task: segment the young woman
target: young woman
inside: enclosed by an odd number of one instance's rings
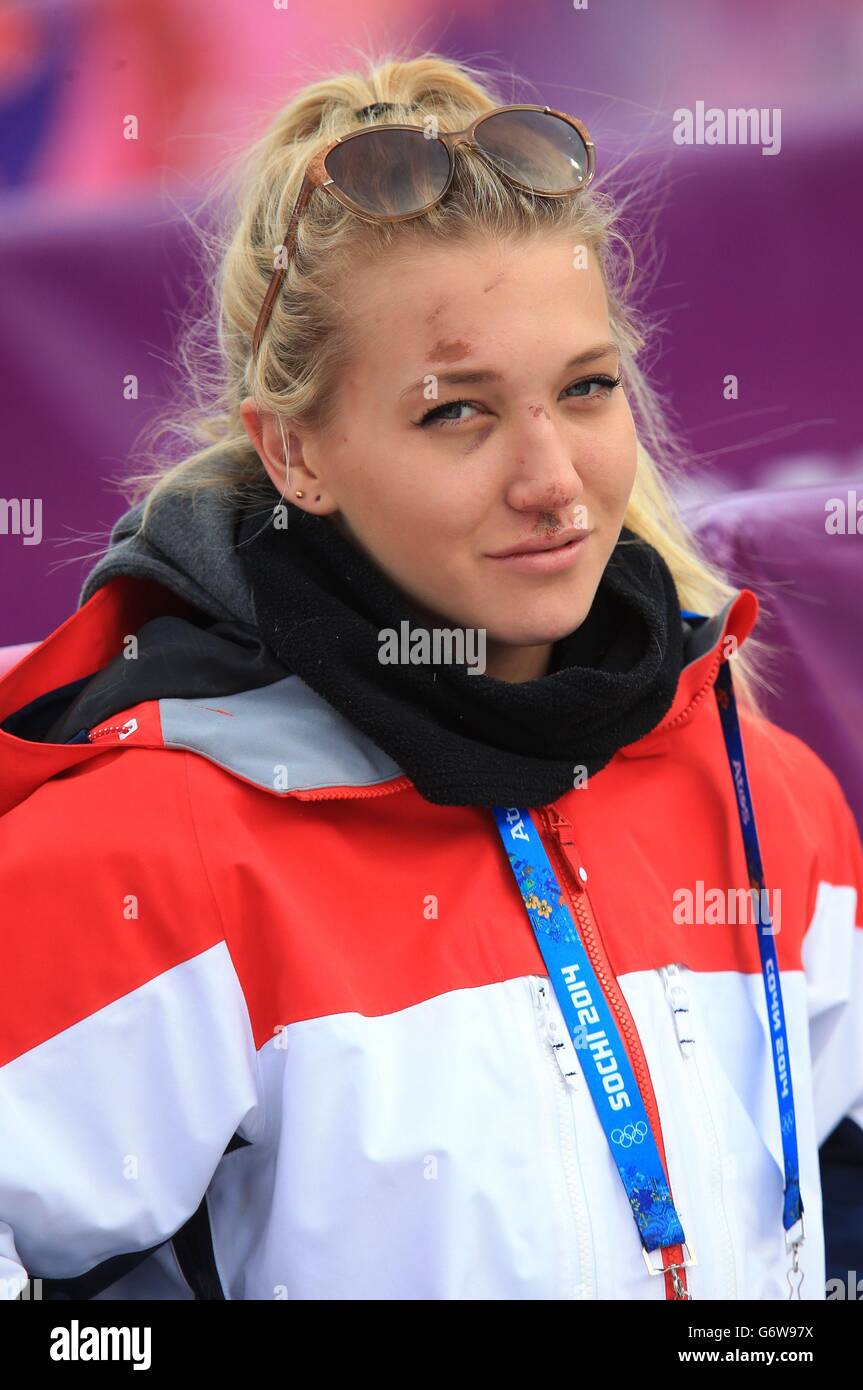
[[[666,492],[661,416],[636,358],[644,340],[626,303],[627,251],[609,194],[596,192],[593,144],[569,114],[501,104],[471,70],[431,55],[314,84],[289,103],[254,152],[217,284],[224,398],[200,424],[203,447],[158,477],[146,476],[72,615],[0,684],[3,896],[0,1243],[7,1290],[38,1276],[50,1296],[263,1299],[665,1299],[825,1297],[818,1147],[838,1121],[863,1107],[861,844],[837,779],[810,749],[760,716],[753,693],[755,594],[733,589],[699,557]]]

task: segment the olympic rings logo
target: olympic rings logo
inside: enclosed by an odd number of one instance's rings
[[[627,1148],[643,1142],[648,1132],[647,1125],[641,1121],[628,1124],[622,1129],[618,1128],[611,1132],[611,1141],[622,1147]]]

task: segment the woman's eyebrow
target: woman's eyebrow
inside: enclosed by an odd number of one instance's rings
[[[434,373],[430,372],[407,387],[400,393],[399,400],[426,385],[427,376],[434,375],[439,383],[454,385],[465,385],[499,381],[503,379],[501,373],[487,369],[468,369],[464,368]],[[613,352],[619,352],[618,346],[610,342],[593,346],[576,355],[565,364],[564,371],[597,360]]]

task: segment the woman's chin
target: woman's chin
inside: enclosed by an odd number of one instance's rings
[[[493,625],[485,628],[487,641],[510,647],[534,647],[551,645],[571,634],[584,619],[585,614],[567,620],[559,624],[550,625],[546,622],[541,625],[512,627]]]
[[[582,598],[575,602],[554,605],[554,611],[549,612],[549,604],[538,605],[537,611],[520,614],[516,622],[511,613],[505,618],[496,612],[485,625],[487,640],[513,646],[536,646],[555,642],[569,635],[583,623],[589,612],[594,596],[593,592],[588,598]]]

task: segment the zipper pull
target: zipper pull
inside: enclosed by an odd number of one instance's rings
[[[665,988],[666,996],[671,1007],[677,1036],[682,1055],[687,1059],[691,1056],[695,1045],[695,1040],[692,1033],[688,991],[683,983],[678,964],[673,964],[659,969]]]
[[[561,828],[567,828],[571,829],[571,822],[555,806],[551,805],[543,809],[546,821],[550,830],[559,836],[559,832]]]
[[[578,893],[584,892],[588,874],[578,855],[572,834],[572,823],[554,807],[546,807],[543,812],[544,821],[549,832],[553,837],[571,872],[569,876],[572,889]]]

